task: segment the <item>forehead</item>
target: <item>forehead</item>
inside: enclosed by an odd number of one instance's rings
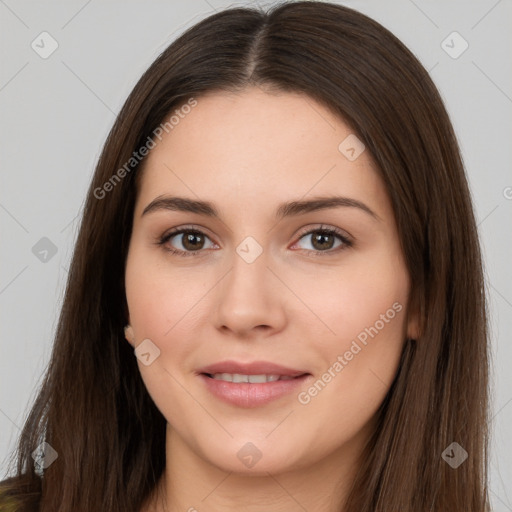
[[[308,195],[339,194],[372,201],[376,209],[386,210],[389,206],[382,182],[368,151],[363,151],[357,159],[350,161],[340,149],[340,144],[354,133],[342,119],[308,96],[290,92],[270,93],[253,86],[238,93],[214,92],[196,98],[197,105],[175,116],[173,126],[149,153],[145,163],[141,183],[140,196],[146,202],[161,194],[175,193],[222,203],[228,201],[246,209],[252,200],[261,208],[263,197],[271,203],[281,202],[285,199],[297,199]],[[145,206],[138,204],[138,210]]]

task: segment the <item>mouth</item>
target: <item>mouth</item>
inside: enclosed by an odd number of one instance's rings
[[[268,362],[257,362],[245,364],[233,362],[222,362],[200,369],[197,374],[208,392],[214,397],[224,402],[238,407],[251,408],[265,405],[278,399],[289,399],[293,392],[298,390],[305,382],[312,378],[312,374],[305,371],[288,368]]]
[[[224,381],[225,382],[240,383],[261,384],[271,382],[287,380],[292,380],[307,375],[306,373],[295,376],[272,374],[241,374],[219,373],[212,374],[206,373],[201,373],[204,375],[212,379]]]
[[[245,363],[234,361],[224,361],[212,364],[197,370],[197,373],[206,375],[214,379],[223,380],[230,382],[252,382],[256,383],[269,382],[302,376],[307,373],[305,370],[290,368],[270,362],[264,361],[256,361]]]

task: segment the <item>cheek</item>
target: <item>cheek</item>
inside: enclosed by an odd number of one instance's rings
[[[382,252],[379,259],[373,255],[371,264],[362,260],[350,268],[350,272],[340,272],[329,278],[329,286],[320,278],[308,298],[308,305],[317,311],[331,332],[327,332],[315,344],[315,350],[321,357],[323,367],[317,367],[317,380],[298,398],[310,418],[324,418],[321,435],[317,437],[318,451],[325,441],[354,435],[373,417],[386,395],[396,374],[405,337],[405,316],[409,282],[406,269],[394,254]]]
[[[376,325],[380,338],[389,338],[388,345],[395,340],[400,343],[405,334],[405,312],[409,291],[409,281],[407,271],[396,248],[383,245],[381,250],[355,253],[336,269],[329,268],[316,273],[314,277],[310,276],[295,277],[300,279],[302,295],[309,308],[323,322],[315,322],[321,329],[323,335],[318,337],[320,345],[330,351],[341,351],[348,350],[352,340],[359,337],[363,342],[368,329]]]
[[[162,263],[162,258],[157,258],[149,252],[135,247],[129,254],[125,277],[126,293],[130,317],[130,323],[134,329],[136,346],[146,339],[151,340],[160,350],[158,357],[148,366],[138,361],[139,369],[147,390],[158,408],[166,418],[186,418],[189,410],[195,403],[180,384],[182,365],[197,350],[198,342],[190,333],[195,331],[196,319],[205,314],[201,299],[207,291],[202,278],[191,270],[182,271]]]
[[[134,327],[138,341],[144,338],[154,338],[163,342],[168,338],[176,337],[176,333],[185,327],[190,330],[190,324],[200,307],[201,299],[207,291],[206,274],[190,267],[184,270],[175,265],[166,265],[165,260],[161,255],[135,248],[129,255],[125,276],[127,301],[130,314],[130,323]]]
[[[125,276],[126,292],[131,324],[135,333],[135,340],[137,345],[147,338],[159,348],[159,356],[148,367],[138,361],[139,369],[148,391],[157,406],[167,419],[188,418],[187,410],[198,406],[183,387],[195,369],[194,363],[201,348],[202,337],[200,334],[203,324],[211,315],[208,291],[212,289],[217,279],[212,269],[205,265],[189,265],[185,268],[176,263],[171,263],[155,251],[149,251],[139,246],[129,253]]]

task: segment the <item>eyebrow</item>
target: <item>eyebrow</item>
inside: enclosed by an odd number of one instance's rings
[[[347,207],[356,208],[372,217],[373,219],[382,221],[382,218],[378,215],[364,203],[358,200],[346,197],[338,196],[331,196],[327,197],[319,197],[306,200],[293,201],[281,203],[277,209],[275,216],[276,220],[280,220],[286,217],[296,216],[322,210],[343,207]],[[183,197],[171,196],[159,196],[149,203],[142,212],[141,217],[151,212],[163,210],[181,211],[193,213],[213,218],[220,219],[219,212],[211,202],[191,199]]]

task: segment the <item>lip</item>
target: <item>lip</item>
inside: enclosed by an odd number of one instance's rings
[[[207,390],[219,399],[237,407],[250,408],[262,406],[290,394],[296,390],[313,376],[309,373],[302,370],[289,368],[269,362],[259,361],[248,363],[240,363],[233,361],[224,361],[201,368],[197,372]],[[261,383],[236,383],[213,379],[210,375],[216,373],[225,373],[251,375],[269,374],[292,377],[292,379]]]

